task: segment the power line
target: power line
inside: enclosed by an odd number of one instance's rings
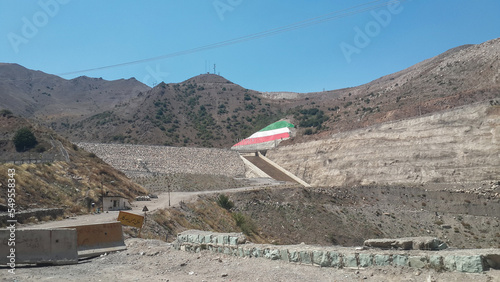
[[[240,37],[219,42],[185,50],[154,57],[138,60],[104,66],[93,68],[74,71],[56,74],[60,76],[82,73],[86,72],[113,68],[141,63],[180,56],[208,50],[227,46],[252,40],[263,38],[298,29],[322,23],[365,12],[387,6],[395,3],[399,3],[408,0],[393,0],[381,3],[377,3],[383,0],[376,0],[341,10],[329,13],[324,15],[301,21],[280,27]],[[370,5],[376,3],[375,5],[363,8],[362,7]],[[362,8],[358,10],[353,9]]]
[[[332,12],[319,16],[297,22],[283,26],[256,33],[243,36],[206,45],[163,55],[149,58],[98,67],[73,71],[57,74],[55,75],[62,76],[83,73],[92,71],[108,69],[147,62],[170,58],[176,57],[213,49],[219,48],[244,42],[272,36],[282,33],[295,30],[354,15],[388,6],[392,4],[403,2],[408,0],[392,0],[386,1],[380,0],[376,0],[348,8]],[[29,80],[27,79],[18,79],[21,80]],[[28,79],[30,80],[34,78],[33,77]]]

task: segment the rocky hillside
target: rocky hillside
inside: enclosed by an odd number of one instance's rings
[[[179,83],[161,83],[151,90],[134,79],[113,81],[84,77],[69,80],[25,69],[18,65],[0,64],[0,108],[8,109],[17,114],[37,119],[73,141],[207,147],[229,147],[240,139],[276,120],[286,117],[299,127],[298,137],[287,142],[298,142],[322,138],[331,134],[369,126],[375,124],[418,116],[483,101],[500,105],[500,38],[477,45],[466,45],[455,48],[396,73],[385,76],[361,86],[317,93],[261,93],[246,89],[217,75],[203,74]]]
[[[245,89],[217,75],[204,74],[180,83],[165,84],[161,83],[153,89],[126,103],[118,105],[112,110],[92,116],[70,126],[71,139],[83,141],[93,141],[100,140],[104,142],[206,147],[229,147],[239,139],[246,137],[250,134],[283,116],[279,104],[260,97],[259,93],[251,90]]]
[[[380,184],[445,182],[454,183],[474,182],[498,180],[500,164],[499,152],[500,144],[500,108],[487,102],[462,107],[439,113],[406,120],[381,124],[353,131],[335,134],[326,139],[279,147],[266,153],[269,158],[314,186],[365,185],[376,183]]]
[[[0,169],[4,174],[0,179],[0,186],[1,190],[0,205],[5,205],[7,200],[7,192],[8,180],[7,173],[9,169],[15,169],[14,177],[16,185],[15,196],[17,211],[21,211],[39,208],[63,208],[67,214],[89,212],[89,206],[91,202],[99,203],[102,191],[132,199],[137,195],[146,193],[144,188],[134,183],[123,174],[102,161],[94,155],[79,148],[49,129],[31,122],[25,119],[11,115],[0,115],[0,135],[3,139],[0,143],[1,156]],[[39,144],[27,151],[20,153],[15,150],[12,140],[14,133],[21,127],[31,128]],[[27,163],[28,158],[33,163]],[[24,160],[24,165],[20,162]],[[12,161],[16,161],[15,165]]]
[[[448,109],[481,101],[487,101],[493,104],[500,104],[500,39],[496,39],[477,45],[466,45],[455,48],[396,73],[385,76],[366,84],[356,87],[318,93],[310,93],[302,96],[302,100],[290,99],[290,103],[301,101],[304,107],[315,107],[324,111],[329,118],[322,126],[319,131],[323,131],[325,135],[304,137],[319,137],[332,133],[341,132],[384,122],[409,118]]]
[[[92,78],[84,76],[69,80],[39,71],[30,70],[16,64],[10,64],[0,63],[0,108],[7,109],[18,115],[29,118],[37,119],[47,124],[69,124],[79,120],[83,116],[87,116],[112,109],[118,104],[135,97],[140,93],[151,89],[133,78],[125,80],[107,81],[100,78]]]

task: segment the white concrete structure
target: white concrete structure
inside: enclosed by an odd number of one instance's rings
[[[103,201],[103,207],[104,211],[111,211],[126,210],[131,209],[131,206],[128,200],[129,199],[124,198],[120,196],[104,196]]]

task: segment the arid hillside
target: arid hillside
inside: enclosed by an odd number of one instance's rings
[[[356,87],[318,93],[301,94],[302,99],[289,99],[287,103],[296,103],[322,110],[330,117],[317,131],[322,134],[311,136],[303,136],[309,139],[320,138],[331,133],[336,133],[364,127],[375,124],[419,116],[481,101],[487,101],[493,104],[500,104],[500,39],[494,39],[478,45],[465,45],[454,48],[442,54],[424,61],[399,72],[385,76],[366,84]]]
[[[383,184],[408,183],[460,183],[498,180],[500,169],[500,107],[485,102],[461,107],[425,116],[394,122],[390,122],[352,131],[334,134],[324,139],[279,147],[266,153],[269,158],[314,186],[368,185],[372,183]]]
[[[286,117],[299,127],[298,136],[291,143],[320,139],[331,134],[361,128],[380,123],[414,117],[483,101],[500,105],[500,39],[494,39],[481,44],[460,46],[403,70],[356,87],[315,93],[262,93],[244,88],[217,75],[203,74],[179,83],[161,83],[151,89],[133,79],[113,81],[84,77],[67,80],[12,64],[0,64],[0,109],[9,109],[15,114],[37,119],[73,142],[119,143],[228,148],[238,140],[246,137],[270,123]]]
[[[2,189],[8,186],[8,180],[7,173],[9,169],[14,169],[16,211],[23,211],[41,208],[63,208],[66,214],[78,214],[90,212],[90,202],[99,204],[102,192],[122,196],[131,200],[138,195],[144,195],[146,192],[143,187],[134,183],[123,174],[104,162],[94,155],[79,148],[49,129],[31,122],[25,119],[11,115],[0,115],[0,135],[2,139],[0,143],[1,156],[0,169],[4,174],[0,179],[1,194],[0,205],[7,205],[7,189]],[[17,152],[13,143],[12,139],[16,131],[23,127],[30,128],[38,142],[36,146],[23,152]]]
[[[141,92],[145,92],[151,88],[132,78],[113,81],[107,81],[100,78],[92,78],[84,76],[69,80],[39,71],[30,70],[16,64],[10,64],[0,63],[0,109],[7,109],[18,115],[28,118],[36,119],[48,125],[53,124],[63,124],[68,125],[86,116],[112,109],[118,104],[136,97]]]
[[[283,116],[279,107],[267,99],[260,97],[259,93],[251,90],[245,89],[217,75],[209,74],[204,74],[180,83],[160,84],[153,89],[135,99],[117,106],[111,111],[95,115],[70,126],[71,134],[70,138],[82,141],[89,141],[102,140],[103,142],[206,147],[229,147],[239,139],[246,137],[250,134]]]

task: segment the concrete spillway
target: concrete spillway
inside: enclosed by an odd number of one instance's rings
[[[267,158],[259,152],[254,155],[240,155],[240,156],[247,167],[256,174],[261,177],[272,178],[279,181],[292,182],[299,184],[305,187],[311,187],[310,185],[295,175],[280,166],[274,162]]]
[[[296,184],[296,181],[287,175],[258,156],[244,156],[245,160],[246,159],[263,171],[272,178],[276,180],[290,182],[295,182]]]

